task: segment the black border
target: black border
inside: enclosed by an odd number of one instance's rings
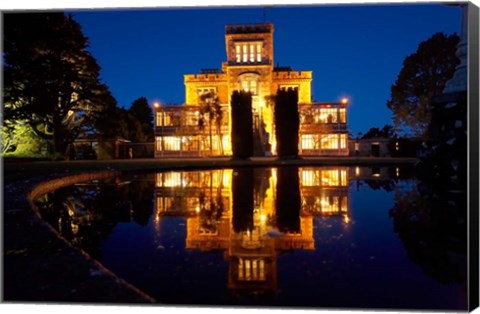
[[[472,311],[479,306],[479,8],[471,2],[468,5],[468,53],[469,57],[468,66],[469,75],[468,79],[469,83],[468,93],[469,101],[469,168],[469,222],[469,291],[468,310]]]

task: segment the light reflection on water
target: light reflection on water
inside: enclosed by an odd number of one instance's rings
[[[44,218],[60,231],[62,235],[103,263],[106,267],[163,303],[194,304],[280,305],[289,306],[448,309],[464,309],[466,305],[466,262],[460,223],[450,225],[453,220],[462,218],[455,214],[462,202],[448,208],[439,219],[435,204],[427,202],[430,198],[418,193],[419,182],[411,176],[411,168],[315,167],[281,167],[277,168],[244,168],[128,175],[99,182],[88,182],[58,190],[41,198],[37,202]]]

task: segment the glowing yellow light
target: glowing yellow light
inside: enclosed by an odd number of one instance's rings
[[[275,155],[276,155],[276,140],[274,139],[272,139],[271,150],[272,154]]]
[[[360,174],[360,169],[361,168],[357,167],[356,166],[355,171],[356,176],[359,176]]]
[[[380,173],[376,173],[372,174],[372,176],[376,177],[380,177]]]
[[[261,222],[265,222],[266,220],[266,215],[265,214],[261,214],[260,217]]]
[[[276,186],[277,182],[277,170],[274,168],[272,168],[272,172],[271,172],[272,174],[273,186]]]
[[[79,230],[79,226],[76,224],[72,222],[71,223],[71,229],[73,234],[77,234]]]
[[[200,212],[200,208],[198,205],[195,210],[197,214],[198,213]]]
[[[344,222],[348,224],[350,221],[349,217],[346,215],[344,217]]]
[[[225,170],[227,171],[223,174],[222,183],[223,183],[223,187],[228,188],[231,186],[231,182],[232,170]]]
[[[347,104],[348,102],[348,98],[344,98],[340,101],[344,104]]]
[[[160,106],[161,105],[157,102],[156,102],[153,104],[154,108],[159,108]]]

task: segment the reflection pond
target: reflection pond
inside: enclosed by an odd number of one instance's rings
[[[84,250],[115,273],[153,297],[161,304],[252,305],[311,307],[357,308],[466,309],[467,300],[466,217],[465,194],[457,191],[442,192],[414,177],[412,168],[314,167],[279,167],[275,168],[249,168],[130,174],[99,181],[84,182],[56,190],[39,198],[36,202],[43,218],[75,245]]]

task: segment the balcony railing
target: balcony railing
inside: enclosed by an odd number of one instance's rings
[[[195,126],[155,126],[155,135],[192,135],[205,134],[209,134],[211,128],[207,125],[202,129],[197,125]],[[228,134],[228,125],[223,125],[220,130],[221,134]],[[216,134],[217,131],[216,126],[212,126],[212,134]]]
[[[308,124],[302,123],[300,125],[300,133],[307,134],[313,134],[331,132],[335,133],[346,132],[348,131],[348,127],[346,123],[312,123]]]
[[[299,152],[300,155],[305,156],[348,156],[348,148],[343,148],[339,149],[337,148],[335,149],[301,149]]]

